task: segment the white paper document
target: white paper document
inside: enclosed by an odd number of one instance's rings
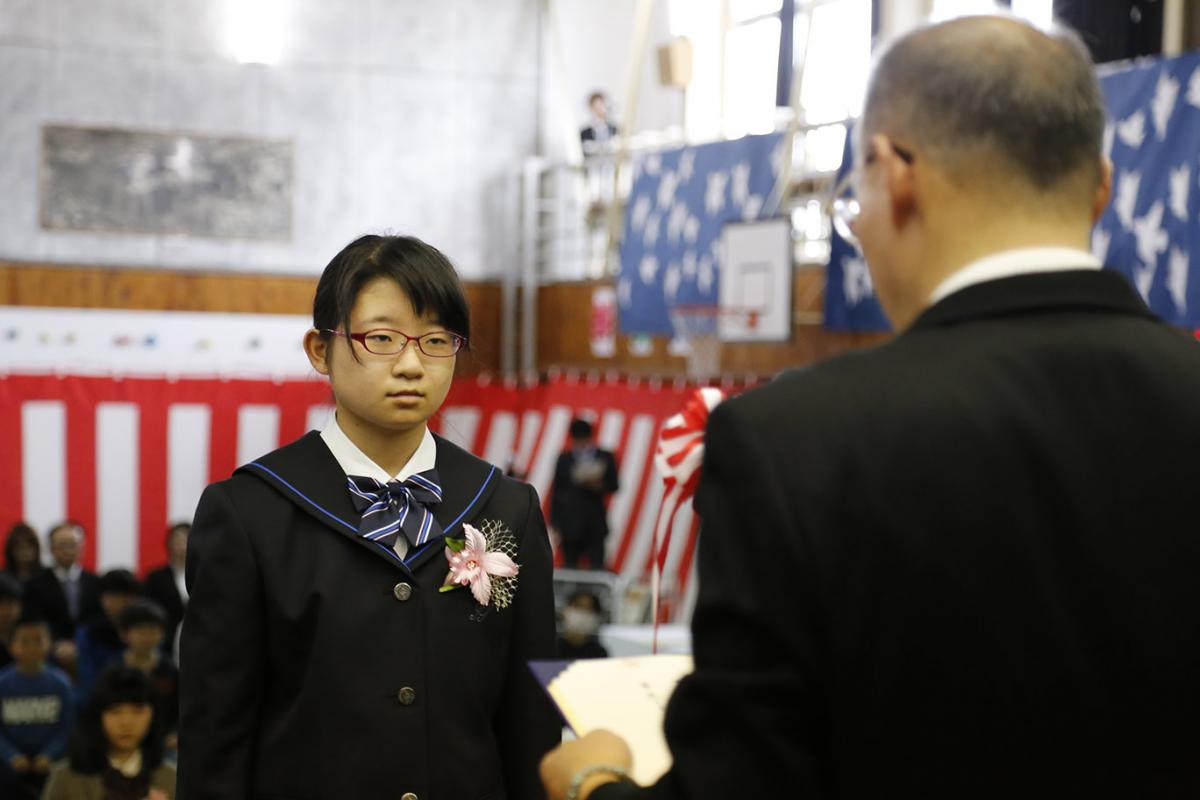
[[[580,736],[597,729],[607,729],[627,740],[633,754],[632,776],[642,785],[654,783],[671,766],[671,757],[663,735],[662,726],[666,704],[680,679],[694,670],[691,655],[656,655],[620,658],[592,659],[569,662],[535,662],[534,669],[571,728]]]

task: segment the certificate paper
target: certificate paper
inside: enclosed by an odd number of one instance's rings
[[[589,659],[570,662],[554,661],[531,662],[531,667],[573,731],[580,737],[596,729],[606,729],[619,735],[627,741],[633,754],[632,776],[642,785],[654,783],[671,766],[671,757],[662,732],[663,717],[666,704],[678,681],[693,670],[693,661],[690,655],[655,655],[621,658]]]

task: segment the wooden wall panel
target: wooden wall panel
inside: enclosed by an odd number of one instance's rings
[[[668,375],[681,374],[686,368],[686,359],[669,355],[667,338],[655,337],[653,354],[642,358],[629,353],[629,336],[618,335],[616,356],[612,358],[595,358],[590,351],[589,328],[592,291],[602,282],[556,283],[543,287],[538,299],[538,361],[540,369],[555,367],[585,371],[614,369],[627,374]],[[818,322],[823,303],[824,272],[811,269],[797,271],[793,285],[793,307],[800,322],[794,323],[791,340],[779,343],[727,344],[722,346],[722,372],[736,376],[767,376],[788,368],[803,367],[845,351],[885,341],[889,334],[842,333],[825,330]]]
[[[286,314],[311,314],[311,302],[317,279],[306,277],[135,269],[0,263],[0,304],[26,306]]]

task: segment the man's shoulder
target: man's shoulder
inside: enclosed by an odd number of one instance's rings
[[[0,669],[0,694],[4,694],[19,688],[26,691],[30,684],[37,684],[39,693],[49,688],[65,693],[70,693],[72,689],[72,684],[65,674],[57,668],[48,664],[43,667],[41,672],[34,676],[30,676],[20,672],[15,663]]]
[[[907,358],[895,341],[846,353],[804,368],[786,370],[767,383],[747,391],[722,404],[725,408],[721,413],[730,413],[767,422],[778,419],[774,414],[784,412],[819,411],[841,413],[848,403],[860,398],[863,389],[877,386],[881,374],[891,369],[896,362]]]

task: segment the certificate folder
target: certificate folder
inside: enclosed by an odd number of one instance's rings
[[[633,752],[633,777],[643,784],[653,783],[670,768],[671,758],[662,733],[662,725],[665,706],[678,681],[693,670],[692,657],[687,655],[657,655],[620,658],[592,659],[573,661],[530,661],[530,668],[557,706],[568,726],[580,737],[596,729],[607,729],[623,737]]]

